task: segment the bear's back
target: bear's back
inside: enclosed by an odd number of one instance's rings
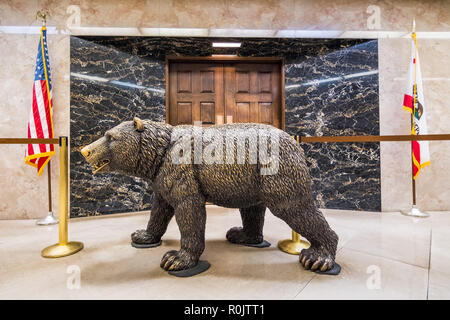
[[[173,127],[173,133],[172,156],[179,154],[182,145],[190,144],[190,150],[184,150],[181,154],[190,153],[192,157],[184,157],[183,170],[192,170],[200,188],[207,201],[226,207],[243,207],[260,203],[261,199],[265,173],[263,171],[265,167],[270,167],[270,161],[281,161],[283,164],[280,168],[278,164],[274,167],[275,171],[268,175],[277,175],[279,168],[283,171],[281,176],[286,175],[286,167],[284,163],[288,162],[288,168],[297,164],[291,163],[293,159],[286,154],[286,150],[295,151],[298,147],[295,141],[287,133],[269,125],[249,123],[238,123],[234,124],[216,125],[208,127],[196,127],[189,125],[185,125]],[[265,154],[270,157],[264,159],[260,159]],[[269,150],[261,150],[265,147]],[[276,153],[271,155],[272,150]],[[175,165],[172,169],[177,170]]]

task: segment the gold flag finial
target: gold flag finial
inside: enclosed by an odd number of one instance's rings
[[[416,26],[415,17],[413,20],[413,24],[412,33],[415,33],[416,31]]]
[[[49,12],[46,10],[38,10],[36,13],[36,19],[40,19],[42,22],[44,28],[46,25],[47,18],[50,16]]]

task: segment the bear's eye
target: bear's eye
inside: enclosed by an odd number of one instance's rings
[[[111,141],[117,140],[110,134],[108,134],[107,137],[108,141],[113,142]]]

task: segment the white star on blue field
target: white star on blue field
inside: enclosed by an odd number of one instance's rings
[[[46,30],[43,30],[43,35],[42,39],[43,43],[41,41],[39,42],[38,51],[36,62],[35,77],[35,81],[38,80],[45,80],[45,70],[46,68],[48,78],[49,88],[51,91],[51,85],[50,76],[51,76],[49,60],[48,53],[46,37]],[[44,67],[44,60],[42,54],[42,47],[44,48],[45,64],[45,68]]]

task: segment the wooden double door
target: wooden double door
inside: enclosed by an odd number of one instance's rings
[[[262,62],[197,61],[193,62],[169,62],[169,73],[168,90],[169,94],[168,109],[168,122],[173,125],[201,123],[205,126],[228,123],[248,122],[269,124],[284,130],[281,82],[281,64],[277,62]]]

